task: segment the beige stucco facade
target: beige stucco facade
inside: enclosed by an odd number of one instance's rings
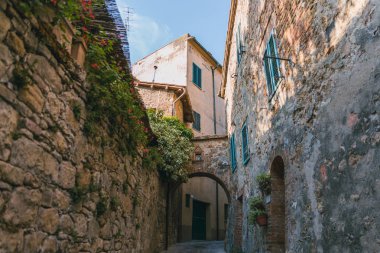
[[[206,204],[206,240],[224,240],[226,227],[226,215],[225,211],[228,206],[228,198],[223,188],[215,181],[206,177],[196,177],[190,179],[187,183],[183,184],[181,192],[183,201],[182,202],[182,209],[180,233],[180,242],[189,241],[193,239],[192,236],[193,214],[194,200],[202,202]],[[190,195],[190,200],[187,206],[186,204],[186,195]]]
[[[225,116],[224,101],[217,96],[221,83],[222,77],[221,66],[212,56],[209,52],[202,47],[196,39],[188,34],[187,34],[142,59],[134,64],[132,68],[133,74],[138,80],[146,82],[168,83],[186,87],[191,100],[192,108],[195,112],[199,113],[201,117],[200,124],[200,131],[193,129],[194,136],[219,135],[225,134]],[[193,83],[193,62],[202,70],[202,87],[200,88]]]

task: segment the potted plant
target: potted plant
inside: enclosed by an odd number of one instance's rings
[[[257,175],[256,180],[256,181],[258,185],[259,189],[264,196],[266,195],[270,195],[271,193],[271,179],[270,174],[266,173],[261,173]]]
[[[265,209],[265,205],[262,198],[258,196],[251,198],[249,202],[249,207],[250,207],[248,219],[249,220],[249,224],[253,225],[255,223],[261,226],[266,226],[267,224],[267,214]]]

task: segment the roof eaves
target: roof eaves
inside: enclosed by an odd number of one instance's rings
[[[232,36],[234,26],[235,22],[237,4],[237,0],[231,0],[231,5],[230,9],[228,26],[226,42],[224,59],[223,66],[222,84],[220,92],[220,97],[224,98],[227,79],[227,75],[229,62],[231,46]]]

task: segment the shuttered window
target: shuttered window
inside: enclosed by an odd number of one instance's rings
[[[236,160],[236,156],[235,139],[235,134],[233,133],[230,138],[230,150],[231,166],[232,172],[234,172],[237,166]]]
[[[194,120],[193,125],[193,129],[197,130],[198,131],[202,130],[201,129],[201,118],[200,114],[194,111],[193,110]]]
[[[237,55],[237,59],[238,65],[240,64],[242,57],[242,43],[240,29],[240,25],[239,23],[238,29],[236,35],[236,45]]]
[[[249,155],[248,138],[248,130],[246,124],[247,123],[244,123],[242,129],[242,156],[244,166],[249,160]]]
[[[266,47],[264,58],[264,69],[266,77],[268,90],[269,98],[271,98],[275,92],[279,83],[280,77],[281,77],[280,72],[280,63],[279,59],[273,59],[279,57],[276,44],[275,38],[273,33],[272,33]]]
[[[192,78],[193,76],[192,81],[193,83],[200,88],[202,88],[202,71],[194,62],[193,64],[193,73]]]

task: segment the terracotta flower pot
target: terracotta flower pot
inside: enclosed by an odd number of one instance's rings
[[[267,216],[265,215],[261,215],[256,218],[256,223],[261,226],[267,226]]]

